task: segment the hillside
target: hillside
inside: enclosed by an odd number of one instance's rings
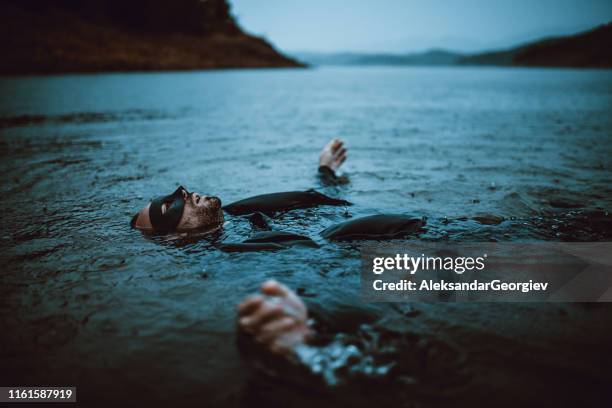
[[[57,0],[51,3],[40,0],[1,0],[0,5],[0,34],[4,40],[0,43],[0,74],[11,74],[151,70],[179,70],[254,67],[296,67],[302,64],[281,54],[263,39],[246,34],[236,23],[231,14],[226,0],[208,0],[204,2],[193,0],[134,0],[126,3],[116,0],[90,0],[86,2],[75,0]]]
[[[489,52],[466,56],[459,59],[458,63],[466,65],[500,65],[523,66],[564,67],[583,67],[608,68],[612,67],[612,22],[589,31],[570,36],[547,39],[501,51]]]

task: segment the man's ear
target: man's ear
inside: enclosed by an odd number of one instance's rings
[[[189,196],[188,193],[184,190],[181,191],[182,193],[183,198],[186,202]]]

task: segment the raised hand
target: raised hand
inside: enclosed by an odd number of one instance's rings
[[[347,157],[347,150],[344,146],[344,142],[339,139],[332,139],[323,149],[320,154],[319,167],[326,167],[330,168],[334,172],[343,164]]]
[[[250,296],[237,306],[239,329],[253,336],[254,340],[267,348],[272,353],[284,355],[290,354],[296,346],[303,344],[312,336],[312,332],[308,325],[308,315],[307,308],[299,297],[287,287],[275,281],[268,281],[261,286],[262,295]]]

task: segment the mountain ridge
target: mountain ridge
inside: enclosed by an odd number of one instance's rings
[[[476,53],[464,53],[441,49],[431,49],[423,52],[402,54],[383,53],[295,53],[297,58],[315,65],[379,65],[400,66],[404,65],[445,66],[470,65],[546,67],[607,68],[612,68],[612,23],[608,23],[589,30],[567,36],[551,37],[499,50],[494,50]]]

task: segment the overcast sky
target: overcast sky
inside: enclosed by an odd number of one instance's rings
[[[396,52],[417,51],[435,47],[447,48],[463,51],[477,51],[489,48],[503,47],[549,35],[574,33],[612,20],[612,0],[230,0],[232,11],[243,28],[251,33],[266,37],[278,48],[284,51],[351,51]]]

